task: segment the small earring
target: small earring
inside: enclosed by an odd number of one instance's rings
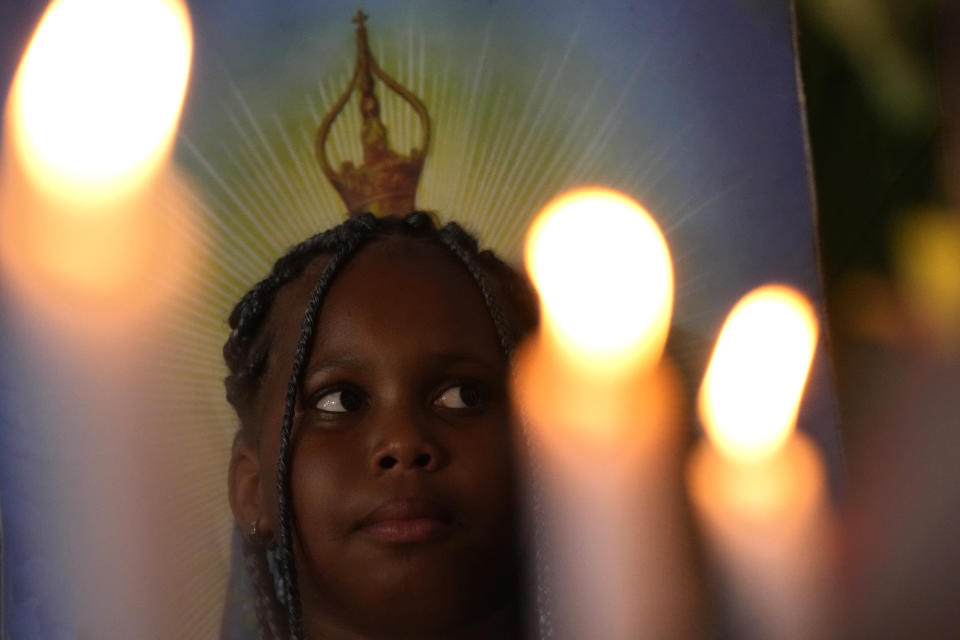
[[[250,523],[248,532],[251,539],[256,539],[258,536],[259,522],[259,518]]]

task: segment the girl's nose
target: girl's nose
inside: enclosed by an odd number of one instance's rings
[[[405,466],[413,468],[417,468],[429,470],[435,458],[435,456],[428,452],[423,452],[414,456],[410,464]],[[379,467],[383,469],[392,469],[401,461],[392,454],[384,454],[378,461]]]
[[[375,472],[415,470],[429,472],[439,470],[446,462],[446,456],[442,448],[425,427],[421,425],[414,418],[395,415],[380,429],[379,437],[371,457],[372,468]]]

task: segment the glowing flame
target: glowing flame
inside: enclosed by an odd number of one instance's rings
[[[758,460],[774,454],[790,436],[811,364],[818,333],[818,325],[810,303],[795,290],[783,286],[769,285],[754,290],[739,301],[724,323],[700,391],[699,400],[700,415],[711,441],[723,453],[739,460]]]
[[[560,347],[584,366],[597,370],[613,371],[625,367],[650,366],[660,358],[669,327],[673,300],[673,271],[667,243],[655,221],[638,203],[620,193],[598,188],[584,188],[564,194],[548,204],[535,221],[528,234],[525,253],[526,266],[540,295],[545,329],[555,337]]]
[[[17,151],[30,178],[49,192],[72,200],[99,199],[137,187],[162,160],[169,148],[185,94],[192,53],[192,32],[188,12],[182,0],[59,0],[50,4],[21,62],[12,92],[12,123]]]
[[[22,59],[5,110],[6,131],[0,175],[0,259],[6,279],[32,300],[114,317],[121,307],[134,309],[155,292],[157,273],[174,273],[183,262],[182,247],[175,244],[173,226],[160,201],[174,198],[184,187],[167,162],[185,94],[192,55],[192,30],[184,0],[57,0],[49,6]]]

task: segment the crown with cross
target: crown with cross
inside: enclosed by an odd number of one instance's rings
[[[321,169],[340,195],[346,205],[349,217],[368,211],[378,216],[403,215],[415,209],[415,195],[430,140],[430,121],[428,112],[419,98],[385,73],[376,62],[370,51],[365,23],[368,17],[363,11],[358,11],[352,22],[356,23],[357,59],[353,75],[346,89],[322,121],[316,136],[316,153]],[[378,79],[411,106],[419,118],[422,130],[421,145],[404,155],[390,148],[387,130],[380,118],[380,106],[374,90],[374,78]],[[362,161],[359,167],[348,161],[342,162],[338,171],[334,170],[327,155],[327,141],[332,124],[341,113],[355,90],[360,94]]]

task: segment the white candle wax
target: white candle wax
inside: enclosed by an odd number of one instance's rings
[[[542,330],[521,352],[516,364],[515,392],[527,425],[530,453],[538,487],[541,571],[550,599],[547,605],[554,637],[614,640],[641,637],[683,637],[690,622],[686,604],[689,578],[677,478],[679,431],[677,383],[668,365],[658,364],[669,324],[673,288],[671,263],[665,241],[648,214],[621,194],[603,190],[582,190],[556,199],[533,225],[527,244],[527,266],[541,296]]]
[[[183,565],[180,551],[188,526],[174,497],[195,479],[182,475],[183,442],[163,419],[172,409],[159,405],[157,363],[168,346],[161,337],[167,303],[192,263],[177,224],[189,223],[191,194],[168,162],[186,90],[192,52],[192,28],[183,0],[58,0],[50,4],[21,61],[5,107],[0,186],[0,272],[8,315],[3,326],[20,366],[12,384],[19,407],[17,420],[28,426],[31,439],[23,448],[39,453],[19,461],[16,472],[53,513],[49,517],[61,525],[38,533],[37,545],[56,562],[60,583],[44,587],[66,595],[68,614],[49,601],[51,616],[74,620],[80,637],[178,637],[174,627],[184,607],[169,605],[199,569]]]
[[[730,613],[736,637],[792,639],[819,637],[824,632],[825,598],[828,581],[824,472],[817,449],[807,437],[792,431],[816,342],[817,324],[808,301],[786,287],[770,286],[757,289],[738,303],[724,325],[700,392],[700,411],[709,439],[696,448],[688,469],[688,486]]]

